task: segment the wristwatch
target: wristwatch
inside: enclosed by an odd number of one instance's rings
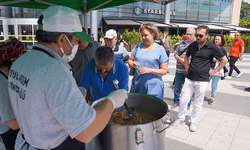
[[[154,71],[154,69],[152,69],[152,74]]]

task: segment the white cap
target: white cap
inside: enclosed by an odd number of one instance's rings
[[[82,40],[89,43],[93,41],[91,37],[86,34],[86,33],[82,31],[82,27],[77,11],[76,11],[71,8],[64,6],[49,6],[43,13],[43,17],[42,24],[43,22],[43,27],[42,27],[44,31],[53,32],[59,32],[74,33]]]
[[[104,37],[105,38],[112,39],[113,38],[117,38],[117,34],[115,30],[111,29],[107,31]]]

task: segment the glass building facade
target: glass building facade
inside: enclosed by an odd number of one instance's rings
[[[175,16],[171,16],[172,21],[173,20],[177,20],[193,22],[199,21],[201,22],[220,23],[222,23],[229,24],[230,20],[231,6],[231,0],[178,0],[178,1],[171,3],[171,10],[175,11]]]
[[[229,24],[230,20],[232,0],[178,0],[171,3],[170,6],[170,22],[176,21],[187,22],[203,22],[216,23]],[[139,19],[154,20],[164,20],[165,6],[160,4],[155,3],[143,2],[138,2],[114,7],[98,10],[98,26],[102,28],[102,17],[117,18]],[[44,10],[40,9],[19,8],[15,7],[0,6],[0,17],[13,18],[38,18]],[[88,13],[88,25],[90,28],[90,13]]]
[[[232,0],[178,0],[171,3],[170,6],[170,22],[176,21],[187,22],[203,22],[216,23],[229,24],[230,20]],[[133,3],[114,7],[101,10],[98,10],[98,18],[99,26],[102,26],[101,21],[102,17],[106,17],[136,19],[160,20],[164,21],[165,6],[160,4],[145,2],[137,2]],[[138,9],[136,7],[140,9],[138,14],[134,11],[138,11]]]
[[[44,10],[45,9],[36,9],[24,8],[12,7],[4,6],[0,6],[0,17],[13,18],[37,18],[41,15]]]
[[[232,16],[231,12],[234,8],[235,0],[177,0],[174,2],[170,3],[170,23],[178,22],[189,23],[210,23],[227,24],[231,24],[233,20],[230,20]],[[7,39],[17,37],[25,43],[26,47],[32,46],[35,42],[35,33],[37,29],[37,20],[44,10],[45,9],[40,9],[20,8],[16,7],[0,6],[0,43]],[[103,18],[129,19],[135,20],[164,21],[165,13],[164,15],[166,6],[161,4],[139,1],[134,3],[98,10],[97,20],[98,28],[102,30],[104,28],[108,29],[108,25],[103,23]],[[181,34],[185,32],[183,29],[178,30],[174,27],[170,33],[175,34]],[[91,13],[89,12],[87,16],[88,28],[92,27],[91,26]],[[83,16],[79,12],[79,16],[83,26],[84,24],[84,20]]]

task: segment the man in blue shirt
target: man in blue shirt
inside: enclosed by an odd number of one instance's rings
[[[120,89],[126,89],[128,92],[128,82],[129,80],[128,69],[124,62],[123,62],[119,59],[115,57],[114,51],[109,47],[103,46],[105,47],[99,47],[96,51],[94,58],[91,59],[86,65],[82,73],[81,81],[80,82],[79,86],[90,90],[90,93],[92,97],[90,99],[89,104],[91,104],[96,100],[102,97],[107,95],[111,92],[116,90],[112,80],[116,78],[119,82],[119,85]]]

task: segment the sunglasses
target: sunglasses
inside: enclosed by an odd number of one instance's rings
[[[195,34],[195,37],[197,38],[200,37],[198,38],[203,38],[205,36],[200,34]]]
[[[236,35],[234,36],[238,36],[240,35]]]
[[[142,25],[147,26],[151,27],[151,24],[149,23],[145,24]]]

